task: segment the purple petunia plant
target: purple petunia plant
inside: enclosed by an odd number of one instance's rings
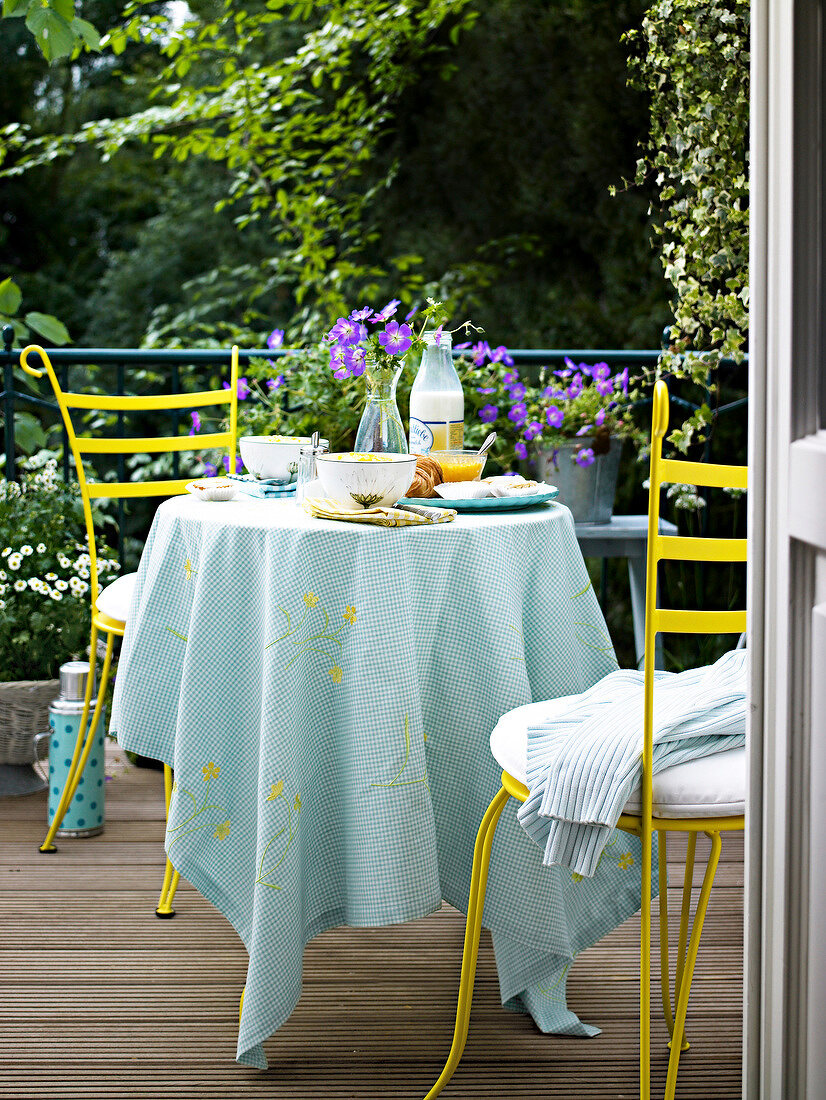
[[[576,363],[567,357],[560,369],[542,368],[538,386],[522,376],[505,347],[492,348],[480,342],[466,347],[475,376],[476,414],[484,429],[495,428],[501,440],[510,442],[516,459],[525,460],[536,450],[555,451],[563,441],[573,441],[575,445],[572,461],[585,468],[609,449],[611,436],[626,437],[638,434],[629,412],[629,372],[627,368],[613,372],[607,363]]]

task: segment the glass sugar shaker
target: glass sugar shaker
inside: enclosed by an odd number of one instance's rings
[[[296,491],[296,503],[301,506],[307,494],[307,487],[316,480],[316,456],[327,451],[326,443],[320,443],[320,432],[314,432],[311,438],[310,446],[302,446],[299,452]]]

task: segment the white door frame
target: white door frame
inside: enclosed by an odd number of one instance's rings
[[[818,639],[826,646],[826,631],[816,630],[814,657],[823,664],[812,677],[814,606],[826,600],[826,434],[817,432],[824,419],[824,207],[823,0],[752,0],[750,425],[749,438],[749,498],[750,716],[746,872],[746,944],[744,1094],[750,1100],[791,1100],[826,1097],[826,1041],[820,1007],[826,1004],[826,964],[808,944],[822,943],[826,928],[826,882],[810,855],[810,834],[816,847],[826,841],[826,759],[822,759],[826,728],[813,738],[812,692],[826,681],[826,654],[817,656]],[[824,697],[815,695],[814,722],[823,722]]]

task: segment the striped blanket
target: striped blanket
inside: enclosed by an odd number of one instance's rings
[[[578,698],[571,709],[527,730],[527,776],[530,795],[518,812],[519,822],[542,851],[544,864],[561,864],[582,875],[591,876],[629,796],[641,780],[643,732],[643,673],[632,670],[620,670],[607,676]],[[657,672],[654,689],[653,756],[654,773],[685,761],[734,748],[745,744],[746,682],[746,650],[728,652],[713,665],[678,673]]]

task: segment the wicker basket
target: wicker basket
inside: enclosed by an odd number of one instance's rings
[[[0,764],[24,765],[36,762],[35,736],[49,730],[49,705],[59,694],[60,680],[0,682]]]

